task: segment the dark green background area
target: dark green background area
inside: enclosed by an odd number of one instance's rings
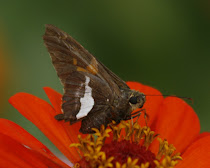
[[[193,98],[194,102],[193,107],[201,120],[201,131],[210,131],[210,125],[210,50],[210,3],[204,0],[194,1],[159,1],[155,0],[151,1],[100,1],[96,0],[88,1],[45,1],[41,0],[31,1],[8,1],[0,2],[0,23],[4,30],[7,40],[7,44],[10,54],[9,59],[10,79],[7,92],[6,99],[18,92],[27,92],[48,100],[41,87],[49,86],[62,93],[62,87],[58,79],[42,39],[45,24],[53,24],[67,32],[83,45],[87,49],[107,66],[124,80],[138,81],[142,83],[156,88],[164,94],[183,96]],[[22,126],[45,143],[49,143],[42,133],[32,124],[23,117],[9,104],[1,111],[1,117],[7,118],[17,123]],[[185,114],[183,114],[183,123],[185,119]]]

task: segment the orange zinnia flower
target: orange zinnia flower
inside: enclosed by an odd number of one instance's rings
[[[162,96],[156,97],[147,97],[147,99],[144,107],[149,116],[148,126],[154,131],[159,134],[162,139],[165,139],[176,148],[176,151],[181,153],[182,160],[174,167],[178,168],[195,167],[210,167],[210,163],[208,159],[210,156],[210,133],[204,133],[200,134],[200,124],[197,116],[191,107],[179,98],[170,97],[164,98]],[[40,129],[73,164],[80,163],[84,166],[88,160],[81,159],[78,150],[70,145],[76,146],[81,149],[81,142],[85,142],[89,139],[82,140],[83,135],[79,133],[80,123],[73,124],[71,126],[63,121],[55,121],[54,116],[61,113],[61,99],[62,95],[50,88],[46,87],[44,89],[52,105],[41,99],[30,94],[24,93],[20,93],[16,94],[9,99],[9,102],[23,115]],[[0,122],[0,156],[0,165],[4,167],[53,167],[69,167],[50,152],[49,149],[22,128],[9,120],[1,119]],[[158,150],[158,146],[157,141],[154,140],[149,147],[142,147],[135,142],[125,142],[129,148],[129,153],[123,155],[122,151],[117,152],[115,149],[111,154],[111,158],[107,158],[107,165],[103,167],[107,167],[114,166],[108,163],[117,158],[116,156],[122,154],[120,158],[128,156],[127,166],[136,167],[137,160],[134,158],[143,159],[147,163],[147,158],[153,158]],[[146,95],[161,95],[161,93],[155,89],[135,82],[128,82],[127,84],[133,89],[139,90]],[[107,137],[102,150],[106,152],[124,142],[123,140],[119,142],[110,142]],[[141,126],[145,126],[145,120],[142,115],[138,121]],[[137,148],[143,148],[147,150],[146,152],[139,155]],[[102,155],[101,162],[107,157]],[[168,162],[167,157],[164,164],[167,168],[166,162]],[[120,163],[116,163],[116,167],[120,167]],[[141,166],[141,168],[149,166],[146,164]],[[160,167],[163,166],[158,164],[157,162],[156,167]],[[91,140],[91,135],[87,137]],[[115,132],[112,137],[116,136]],[[150,152],[146,157],[146,153]],[[96,151],[101,149],[96,148]],[[96,134],[99,135],[100,131]],[[78,134],[80,135],[78,140]]]

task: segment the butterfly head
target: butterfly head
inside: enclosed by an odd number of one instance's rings
[[[146,99],[145,100],[145,95],[143,93],[136,91],[132,91],[132,92],[129,99],[129,103],[133,111],[134,110],[138,108],[142,108],[144,104]]]

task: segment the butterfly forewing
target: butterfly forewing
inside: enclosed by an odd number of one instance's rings
[[[57,72],[57,73],[63,84],[65,83],[65,80],[68,76],[70,72],[71,73],[74,71],[79,71],[88,72],[94,75],[107,82],[113,88],[118,87],[115,83],[114,81],[110,80],[111,77],[100,63],[81,45],[69,35],[63,31],[52,25],[46,25],[46,31],[44,36],[43,37],[46,47],[47,47],[52,59],[53,64]],[[115,91],[118,92],[118,90]]]

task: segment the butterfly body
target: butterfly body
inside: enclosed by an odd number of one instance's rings
[[[70,125],[82,120],[80,132],[84,133],[94,133],[93,128],[97,128],[99,129],[102,124],[106,126],[113,120],[118,123],[122,120],[126,120],[131,119],[132,111],[143,106],[145,99],[144,94],[130,89],[127,84],[100,62],[69,35],[56,27],[52,25],[46,25],[46,31],[43,37],[46,46],[51,56],[52,62],[64,87],[64,93],[62,99],[62,109],[63,113],[54,117],[58,120],[70,121]]]

